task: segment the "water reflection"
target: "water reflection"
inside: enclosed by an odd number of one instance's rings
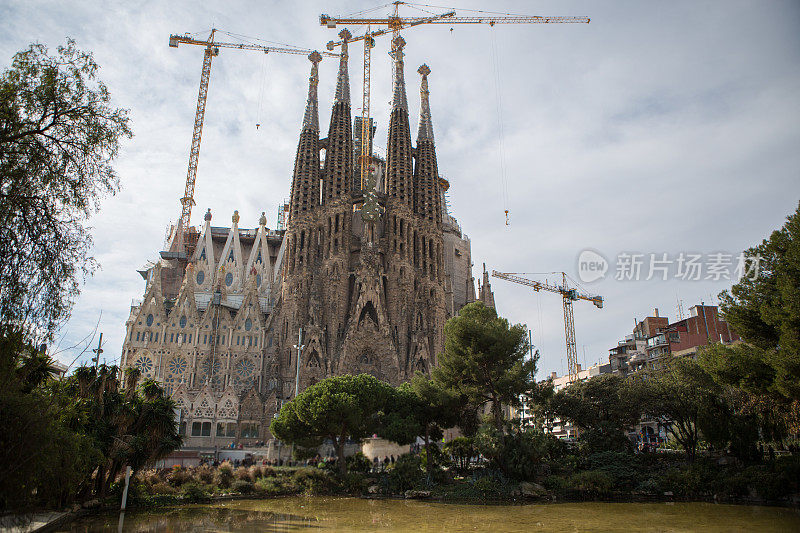
[[[315,529],[320,527],[316,519],[295,514],[253,510],[235,509],[225,507],[193,506],[191,507],[151,512],[140,512],[129,510],[127,518],[124,511],[115,516],[110,515],[91,518],[78,521],[63,531],[78,532],[112,531],[116,523],[118,533],[125,532],[147,533],[164,532],[178,533],[191,531],[224,532],[253,532],[257,531],[280,532]]]
[[[557,531],[681,532],[698,531],[727,532],[733,531],[752,532],[800,531],[800,512],[790,509],[693,503],[657,504],[583,503],[512,505],[464,505],[398,500],[368,500],[349,498],[300,497],[268,500],[241,500],[147,512],[128,509],[127,515],[111,514],[87,518],[73,523],[63,531],[78,532],[117,531],[136,532],[181,532],[188,531],[287,532],[303,530],[350,531],[491,531],[504,532]]]

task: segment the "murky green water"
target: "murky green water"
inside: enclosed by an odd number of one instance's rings
[[[142,532],[226,531],[259,532],[285,532],[306,529],[322,531],[388,531],[459,532],[463,531],[526,532],[536,531],[561,532],[591,531],[614,532],[688,532],[693,531],[762,533],[767,532],[800,532],[800,512],[791,509],[694,503],[578,503],[510,505],[469,505],[397,500],[367,500],[351,498],[298,497],[267,500],[242,500],[190,506],[155,512],[127,512],[121,531]],[[119,515],[104,515],[75,522],[63,531],[79,532],[111,531],[119,530]]]

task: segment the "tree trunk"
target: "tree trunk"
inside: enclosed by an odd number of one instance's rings
[[[426,461],[427,466],[425,471],[430,472],[432,465],[432,459],[430,451],[430,431],[429,426],[427,423],[425,426],[425,438],[424,436],[425,441]]]
[[[496,397],[492,397],[492,411],[496,428],[500,431],[504,430],[503,429],[503,423],[501,403],[497,399]]]
[[[333,443],[337,456],[339,464],[339,472],[343,480],[346,476],[347,470],[345,458],[344,453],[344,437],[333,438]]]

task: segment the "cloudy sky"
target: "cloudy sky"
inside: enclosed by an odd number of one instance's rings
[[[476,278],[483,264],[501,271],[541,273],[564,270],[577,280],[579,252],[592,248],[610,261],[606,278],[583,287],[606,298],[602,311],[583,301],[574,305],[579,358],[589,364],[607,359],[608,349],[655,309],[674,320],[678,300],[687,308],[701,301],[713,303],[730,280],[675,280],[677,264],[671,263],[667,281],[647,278],[650,253],[673,261],[682,253],[702,254],[704,279],[713,253],[736,254],[764,238],[798,207],[800,182],[800,4],[794,1],[596,1],[459,1],[455,9],[484,9],[521,14],[590,16],[591,24],[474,26],[423,26],[405,31],[409,101],[415,133],[419,106],[417,65],[430,65],[431,102],[441,175],[450,180],[451,210],[471,239]],[[73,36],[79,47],[93,52],[116,104],[129,109],[135,138],[125,143],[116,164],[123,188],[93,219],[96,258],[103,267],[87,283],[61,338],[59,357],[69,363],[81,350],[70,347],[93,332],[100,312],[106,359],[118,359],[131,300],[142,297],[143,281],[135,270],[158,256],[168,227],[179,216],[202,59],[200,47],[168,48],[169,34],[190,32],[205,37],[211,27],[268,41],[319,49],[338,32],[318,25],[318,14],[345,15],[377,6],[363,1],[290,2],[76,1],[0,0],[0,57],[5,68],[15,52],[36,41],[54,47]],[[299,56],[225,50],[214,61],[197,179],[195,225],[210,206],[216,225],[225,225],[238,208],[242,227],[255,226],[263,210],[274,228],[277,207],[287,196],[307,88],[308,61]],[[540,375],[565,369],[562,308],[559,295],[533,292],[500,280],[491,281],[500,314],[529,325],[541,354]],[[385,150],[390,94],[388,38],[381,39],[373,53],[373,115],[378,122],[377,150]],[[320,64],[320,123],[328,124],[337,64],[327,59]],[[642,280],[615,280],[620,253],[643,254]],[[360,101],[360,60],[356,50],[350,64],[353,101]],[[504,209],[510,210],[510,225],[505,225]],[[406,15],[424,14],[407,6]]]

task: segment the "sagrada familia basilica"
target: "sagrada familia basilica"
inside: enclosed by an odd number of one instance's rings
[[[495,306],[486,271],[476,293],[472,269],[470,242],[448,210],[445,193],[449,185],[439,174],[428,96],[428,66],[421,65],[420,110],[416,146],[412,142],[404,73],[402,37],[395,40],[393,95],[385,160],[373,154],[369,181],[362,185],[351,115],[347,44],[343,46],[328,133],[321,139],[318,112],[318,53],[310,54],[311,68],[307,103],[300,133],[285,224],[271,230],[263,213],[256,228],[241,228],[238,212],[233,213],[230,226],[213,226],[211,210],[205,214],[203,226],[186,234],[186,252],[168,247],[153,265],[139,272],[147,280],[142,303],[132,306],[121,356],[123,367],[137,367],[143,375],[159,381],[179,406],[185,445],[202,449],[270,441],[269,423],[282,404],[306,387],[326,377],[350,373],[368,373],[395,385],[409,379],[416,372],[431,372],[444,345],[444,323],[464,305],[476,299]],[[346,29],[339,35],[346,41],[350,36]]]

